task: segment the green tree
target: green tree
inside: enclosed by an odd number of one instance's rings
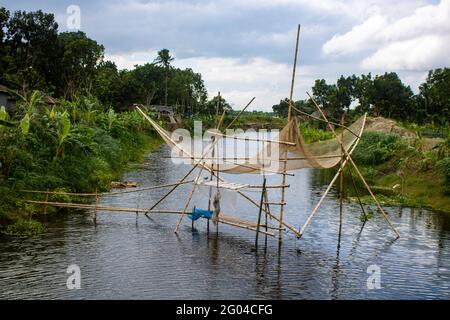
[[[445,68],[443,69],[436,69],[430,71],[425,82],[419,87],[421,99],[423,104],[424,112],[432,122],[441,125],[449,123],[450,113],[449,114],[450,106],[450,68]]]
[[[374,114],[396,119],[401,119],[414,120],[415,109],[413,111],[413,93],[410,87],[404,85],[396,73],[392,72],[380,76],[376,76],[373,82],[373,91],[371,97],[371,103],[374,107]]]
[[[168,93],[168,88],[169,74],[171,66],[171,62],[175,60],[174,59],[171,55],[170,57],[170,51],[167,49],[163,49],[158,52],[158,55],[154,62],[155,63],[163,67],[165,71],[165,104],[167,107]]]
[[[9,64],[10,56],[8,55],[8,51],[5,40],[6,34],[5,32],[9,18],[10,13],[4,7],[0,7],[0,83],[4,83],[6,79],[5,78],[5,74],[7,71]]]
[[[62,58],[61,62],[62,78],[64,84],[63,95],[73,100],[77,91],[87,94],[91,93],[92,84],[94,80],[98,64],[102,61],[104,52],[104,47],[86,36],[84,32],[79,31],[77,32],[65,32],[60,34],[58,38],[59,45],[62,51]]]
[[[8,49],[8,55],[11,57],[10,70],[8,70],[7,81],[23,88],[29,88],[45,90],[47,89],[52,90],[58,85],[59,77],[59,71],[55,64],[58,60],[57,39],[57,33],[58,25],[54,19],[54,15],[45,13],[40,10],[35,12],[16,11],[6,24],[6,38],[5,42]]]

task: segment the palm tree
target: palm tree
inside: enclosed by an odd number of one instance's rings
[[[163,49],[158,52],[158,56],[157,57],[154,61],[154,63],[163,67],[164,67],[165,71],[165,106],[167,106],[168,90],[168,81],[169,71],[171,67],[171,63],[174,59],[174,58],[170,56],[170,53],[168,49]]]

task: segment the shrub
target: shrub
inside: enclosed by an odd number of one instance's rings
[[[389,134],[378,132],[365,132],[362,137],[358,145],[353,154],[353,159],[359,163],[363,165],[378,165],[390,159],[400,149],[401,145],[401,140],[400,136],[393,134]]]

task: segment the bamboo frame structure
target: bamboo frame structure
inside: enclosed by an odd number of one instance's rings
[[[353,152],[348,152],[343,148],[342,148],[345,158],[335,176],[330,183],[327,189],[310,215],[303,226],[300,231],[300,237],[302,236],[306,228],[309,224],[316,213],[318,209],[334,183],[343,170],[348,161],[351,163],[367,190],[376,204],[379,211],[380,211],[390,227],[399,239],[400,235],[396,228],[395,228],[379,202],[373,193],[373,192],[350,155]],[[333,134],[342,146],[342,142],[334,129],[332,124],[330,123],[320,107],[317,103],[309,93],[307,93],[311,100],[318,110],[322,117],[327,123],[329,127]]]
[[[211,219],[206,218],[208,234],[211,220],[216,224],[216,233],[220,223],[248,230],[255,231],[255,248],[257,248],[260,235],[276,237],[281,245],[283,238],[283,232],[293,232],[297,238],[301,238],[333,186],[339,177],[339,238],[341,233],[343,222],[344,179],[344,168],[350,163],[375,202],[379,210],[398,238],[400,235],[374,195],[370,187],[354,162],[351,155],[360,140],[365,123],[365,116],[362,120],[362,126],[357,134],[345,125],[343,116],[339,124],[329,121],[320,107],[312,97],[307,93],[313,103],[320,113],[320,118],[306,113],[296,108],[293,102],[301,26],[298,25],[288,104],[288,124],[295,124],[296,119],[293,111],[319,121],[326,123],[333,134],[340,147],[340,152],[333,149],[332,155],[323,153],[315,158],[320,159],[334,159],[333,166],[339,161],[339,168],[314,208],[302,226],[297,228],[285,221],[284,216],[287,203],[286,198],[286,191],[290,186],[287,182],[287,177],[295,174],[288,172],[288,160],[309,160],[307,153],[297,152],[298,157],[289,157],[287,147],[297,146],[295,138],[282,139],[264,139],[242,138],[221,133],[220,129],[225,119],[225,109],[220,116],[221,96],[219,91],[215,114],[215,132],[209,132],[212,136],[212,141],[200,157],[196,157],[180,147],[170,136],[169,132],[154,124],[153,120],[137,106],[136,109],[149,121],[168,143],[172,143],[183,155],[177,158],[190,159],[193,165],[184,176],[176,182],[157,186],[106,193],[76,193],[52,191],[19,190],[24,193],[45,194],[45,201],[29,200],[27,202],[44,206],[44,211],[47,212],[47,206],[86,209],[92,210],[92,219],[95,226],[97,222],[97,212],[103,211],[122,212],[132,212],[137,215],[143,213],[146,217],[150,214],[179,214],[174,231],[178,234],[184,216],[191,213],[188,209],[191,203],[203,172],[209,173],[208,211],[212,211],[212,191],[215,186],[217,194],[214,200],[214,214]],[[241,167],[257,170],[263,175],[263,181],[261,185],[245,185],[241,188],[235,182],[233,190],[247,201],[258,209],[256,222],[246,221],[234,216],[223,215],[220,208],[220,188],[233,188],[232,183],[226,183],[220,174],[220,167],[223,162],[231,163]],[[236,140],[256,141],[270,146],[274,144],[287,146],[275,161],[282,164],[282,169],[275,170],[267,169],[263,158],[262,167],[252,166],[249,162],[250,158],[239,158],[247,163],[238,163],[238,157],[229,158],[223,157],[219,158],[219,140],[230,137]],[[142,192],[153,190],[161,188],[170,188],[166,193],[148,208],[140,208],[140,203],[134,208],[128,208],[100,205],[100,196],[117,196],[125,193],[138,192],[140,198]],[[191,183],[192,187],[182,210],[176,210],[156,209],[156,207],[169,197],[179,186]],[[91,197],[95,197],[95,203],[91,204],[56,202],[49,201],[50,195],[69,195]],[[333,126],[337,126],[351,133],[355,137],[345,149],[344,144],[344,132],[337,134]],[[281,184],[267,185],[266,173],[273,173],[281,175]],[[247,104],[232,120],[225,129],[225,132],[234,124],[255,99],[254,96]],[[245,189],[257,189],[256,192],[261,192],[259,202],[243,191]],[[280,200],[269,200],[268,189],[281,192]],[[353,186],[357,195],[364,217],[366,214],[357,190],[353,175],[349,166]],[[194,178],[189,178],[196,168],[200,169]],[[279,215],[272,212],[273,206],[279,208]],[[327,166],[311,165],[316,168],[324,168]],[[295,167],[291,164],[290,168],[305,168],[306,166]],[[227,168],[222,168],[222,172],[227,172]],[[206,160],[211,160],[211,164],[207,164]],[[194,218],[191,225],[194,230]],[[264,213],[264,224],[262,221]]]

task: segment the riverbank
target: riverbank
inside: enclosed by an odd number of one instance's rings
[[[111,109],[106,109],[94,99],[81,97],[76,101],[69,103],[64,101],[51,108],[40,108],[24,103],[14,115],[9,115],[7,120],[13,125],[1,127],[0,146],[4,151],[0,156],[0,232],[9,235],[33,235],[43,231],[42,225],[33,219],[42,213],[42,207],[27,203],[24,199],[44,200],[38,196],[25,195],[19,190],[46,190],[66,192],[99,192],[109,190],[112,181],[119,179],[130,163],[142,162],[145,154],[158,149],[162,141],[141,115],[134,111],[116,113]],[[72,200],[67,196],[52,196],[49,201]],[[48,208],[48,214],[55,213],[57,209]]]
[[[395,133],[389,133],[369,129],[364,135],[354,153],[353,158],[359,164],[364,175],[372,186],[380,202],[384,205],[390,205],[406,207],[426,208],[436,211],[450,213],[450,172],[449,139],[433,139],[425,138],[410,132],[403,134],[399,132]],[[361,198],[364,203],[373,203],[372,197],[365,195]],[[349,201],[357,201],[357,197],[349,196]],[[358,182],[359,186],[363,189],[362,183]]]

